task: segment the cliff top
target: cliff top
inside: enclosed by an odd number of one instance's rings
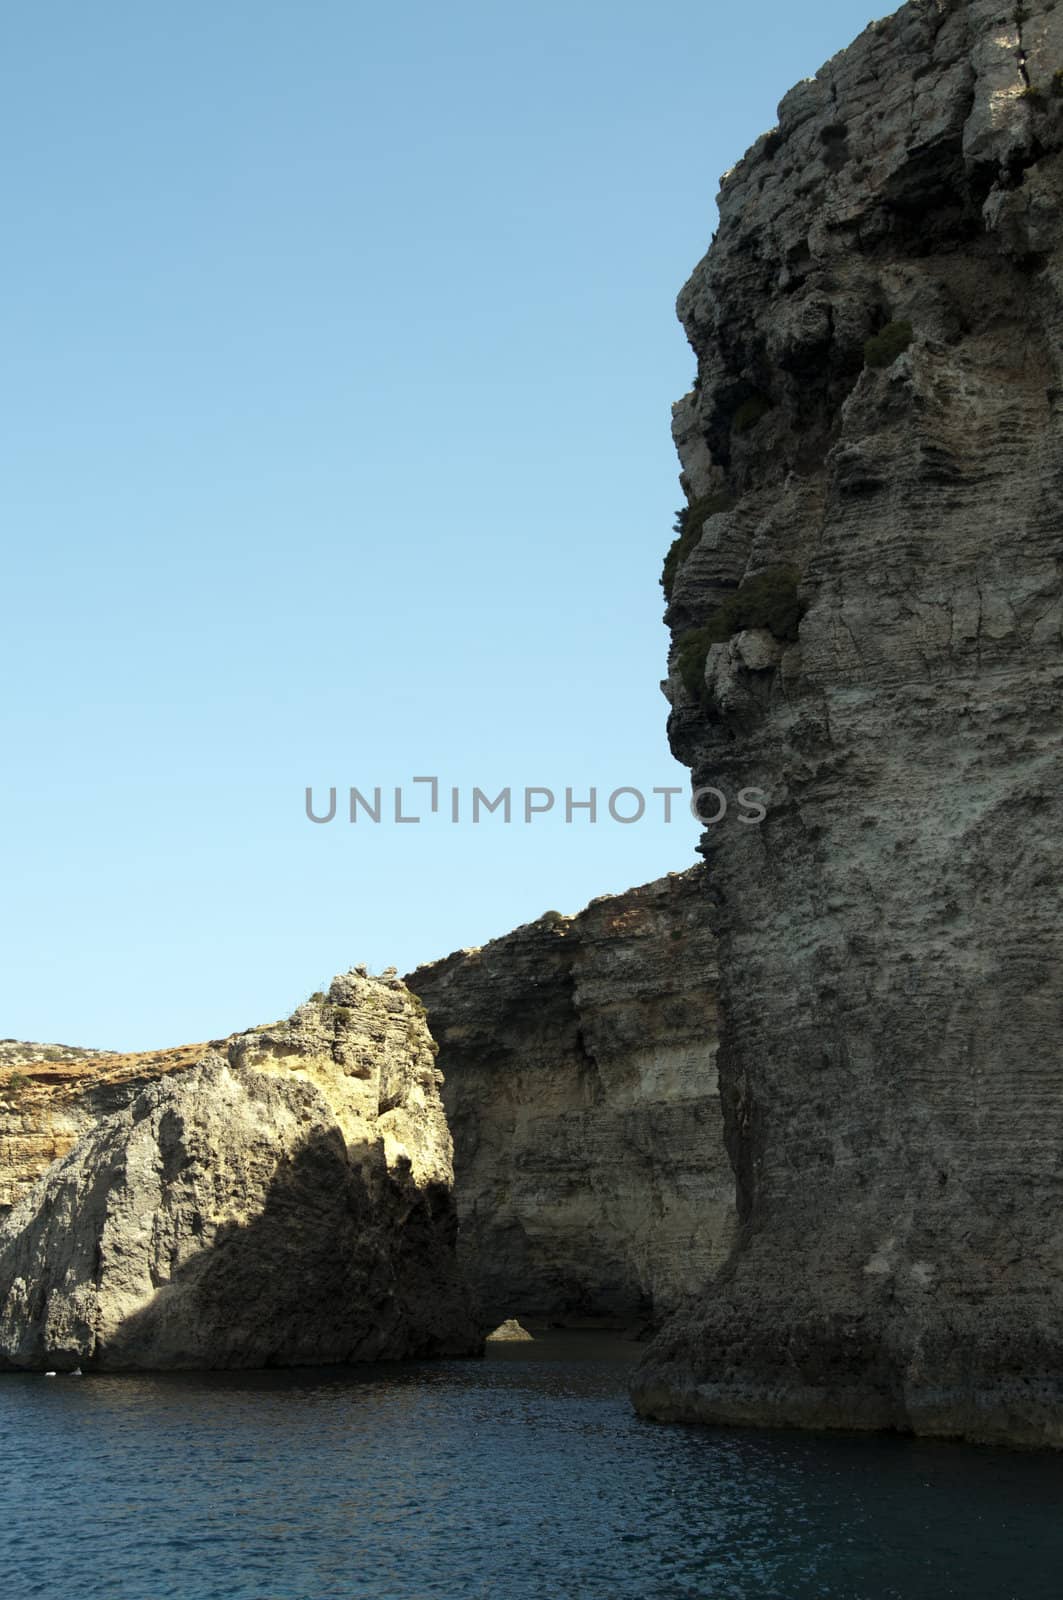
[[[421,963],[403,980],[417,993],[417,980],[455,963],[499,950],[517,941],[585,935],[605,915],[613,921],[605,931],[619,934],[633,932],[630,914],[671,893],[682,893],[703,876],[706,868],[699,864],[680,872],[670,872],[663,877],[616,894],[596,896],[579,912],[566,914],[550,909],[539,917],[479,946],[464,947],[431,961]],[[625,923],[615,920],[627,916]]]

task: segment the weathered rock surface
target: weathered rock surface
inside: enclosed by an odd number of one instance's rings
[[[529,1332],[515,1319],[507,1319],[486,1336],[487,1342],[505,1343],[510,1342],[531,1342],[534,1336]]]
[[[489,944],[419,968],[405,980],[425,1004],[444,1070],[444,1102],[454,1139],[460,1258],[488,1328],[512,1315],[554,1320],[657,1318],[702,1284],[727,1253],[734,1225],[734,1182],[724,1147],[715,1063],[715,949],[705,918],[706,879],[700,867],[614,897],[602,897],[575,918],[550,915]]]
[[[749,575],[784,564],[798,570],[800,643],[781,638],[778,666],[747,656],[741,635],[710,644],[703,688],[670,678],[672,745],[699,782],[762,786],[772,798],[762,827],[717,827],[706,839],[720,961],[722,1094],[742,1222],[740,1245],[693,1311],[678,1316],[650,1349],[633,1391],[645,1414],[716,1421],[898,1428],[987,1440],[1063,1444],[1063,931],[1061,879],[1063,236],[1063,5],[913,0],[784,98],[778,124],[723,181],[719,235],[680,297],[680,313],[698,358],[698,386],[676,407],[675,432],[690,500],[705,502],[700,539],[674,577],[669,619],[680,646]],[[864,365],[864,341],[886,325],[910,323],[911,345],[881,366]]]
[[[101,1118],[131,1103],[143,1088],[160,1077],[198,1062],[209,1047],[202,1043],[151,1052],[120,1054],[61,1046],[4,1041],[0,1043],[0,1217],[31,1188],[52,1163],[67,1153]]]
[[[397,978],[371,979],[357,968],[281,1023],[235,1036],[140,1088],[128,1103],[100,1118],[17,1204],[0,1228],[0,1364],[12,1367],[166,1368],[282,1365],[473,1352],[481,1345],[455,1263],[451,1144],[439,1095],[439,1075],[422,1013]]]

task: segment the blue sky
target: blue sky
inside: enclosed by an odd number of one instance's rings
[[[779,95],[849,41],[870,19],[865,0],[735,7],[712,3],[412,4],[390,10],[344,0],[59,4],[44,0],[7,17],[0,79],[5,227],[0,479],[4,483],[2,745],[10,767],[0,806],[3,871],[0,1034],[126,1049],[210,1037],[281,1014],[353,961],[407,967],[692,863],[698,828],[682,810],[665,826],[658,800],[639,824],[535,823],[309,824],[303,789],[390,786],[434,772],[448,788],[655,786],[686,783],[666,746],[659,569],[679,497],[668,410],[694,374],[673,298],[712,237],[717,178],[773,120]]]

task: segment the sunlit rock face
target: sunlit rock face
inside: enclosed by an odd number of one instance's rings
[[[344,975],[283,1022],[235,1036],[140,1088],[129,1103],[103,1117],[16,1203],[0,1230],[0,1363],[15,1368],[148,1368],[269,1366],[476,1352],[481,1343],[455,1262],[451,1143],[439,1095],[439,1075],[422,1011],[397,978],[371,979],[360,969]]]
[[[68,1046],[0,1040],[0,1217],[6,1214],[56,1160],[67,1154],[100,1119],[129,1104],[149,1083],[200,1060],[208,1047],[203,1043],[139,1053],[116,1053]]]
[[[454,1138],[460,1257],[487,1328],[513,1316],[573,1323],[588,1318],[638,1324],[656,1321],[706,1280],[728,1253],[735,1221],[733,1175],[726,1155],[716,1075],[715,942],[707,926],[705,871],[697,868],[615,896],[601,897],[575,918],[552,913],[487,945],[418,969],[405,980],[425,1003],[444,1073],[443,1097]]]
[[[698,783],[762,787],[772,798],[762,827],[713,829],[706,840],[719,959],[721,1091],[742,1227],[731,1261],[651,1347],[634,1386],[638,1407],[657,1418],[883,1428],[1027,1443],[1063,1444],[1063,1137],[1061,868],[1063,243],[1063,5],[917,0],[863,35],[782,101],[778,123],[723,180],[719,233],[678,301],[698,363],[698,384],[675,408],[675,434],[694,516],[671,572],[671,743]],[[789,568],[797,616],[758,614],[751,578]],[[762,627],[779,650],[748,655],[746,630]]]

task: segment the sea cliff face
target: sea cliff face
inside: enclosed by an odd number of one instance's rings
[[[705,922],[705,871],[699,868],[596,902],[576,917],[547,916],[486,945],[416,969],[405,981],[424,1002],[444,1073],[443,1098],[454,1139],[460,1259],[488,1326],[514,1316],[566,1321],[600,1317],[625,1322],[656,1320],[705,1282],[727,1254],[735,1224],[733,1179],[725,1149],[716,1075],[715,941]]]
[[[192,1052],[191,1065],[161,1052],[154,1077],[143,1078],[144,1063],[110,1068],[108,1080],[72,1100],[74,1118],[90,1119],[93,1095],[119,1094],[120,1106],[94,1119],[72,1148],[21,1196],[0,1228],[0,1366],[23,1368],[84,1366],[98,1369],[291,1365],[475,1352],[481,1344],[455,1262],[451,1143],[441,1103],[434,1049],[420,1010],[397,978],[374,979],[356,968],[283,1021]]]
[[[672,746],[700,783],[760,786],[772,797],[763,826],[710,829],[705,839],[718,941],[721,1001],[720,1083],[741,1219],[740,1244],[694,1308],[676,1317],[648,1353],[633,1389],[639,1409],[658,1418],[901,1429],[986,1440],[1063,1445],[1063,1142],[1061,830],[1063,386],[1063,5],[918,0],[878,24],[782,101],[778,123],[722,181],[719,234],[680,297],[679,311],[698,359],[698,385],[675,409],[675,433],[691,507],[670,564]]]

